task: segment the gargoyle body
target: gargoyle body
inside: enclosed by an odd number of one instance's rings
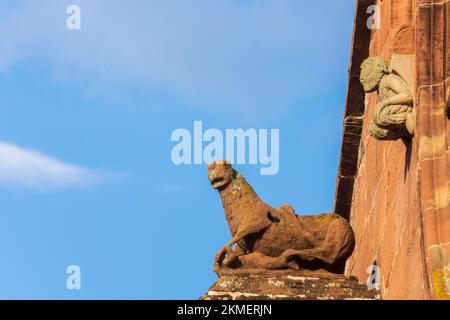
[[[350,256],[354,248],[354,234],[348,222],[337,214],[324,214],[304,216],[296,215],[294,209],[289,205],[283,205],[277,209],[270,206],[261,200],[246,180],[225,161],[211,163],[208,167],[208,177],[213,187],[219,191],[227,222],[233,239],[216,254],[214,270],[217,271],[223,268],[276,269],[324,269],[331,272],[338,272],[337,268]]]

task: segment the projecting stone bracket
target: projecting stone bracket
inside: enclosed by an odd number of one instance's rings
[[[369,57],[362,63],[360,79],[366,93],[377,92],[378,96],[378,102],[373,113],[369,128],[369,134],[373,137],[379,140],[395,140],[401,138],[414,136],[415,122],[414,101],[411,88],[412,88],[414,59],[414,55],[398,54],[392,56],[391,64],[384,58],[380,56]]]
[[[200,299],[203,300],[381,300],[380,292],[374,289],[368,290],[366,285],[358,283],[356,277],[346,277],[342,275],[333,275],[328,273],[301,271],[277,270],[279,271],[256,270],[252,270],[248,272],[238,271],[230,271],[222,273],[217,281],[211,287]]]

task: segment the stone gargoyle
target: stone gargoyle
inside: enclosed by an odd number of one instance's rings
[[[217,161],[208,165],[208,178],[213,188],[219,191],[227,222],[233,239],[219,250],[215,257],[214,271],[218,272],[224,268],[260,269],[271,270],[277,269],[312,270],[322,269],[329,272],[338,273],[338,268],[352,254],[355,242],[353,232],[348,222],[338,214],[296,215],[294,209],[289,205],[283,205],[277,209],[270,206],[261,200],[243,176],[233,169],[229,161]]]
[[[404,80],[390,68],[389,63],[385,58],[378,56],[367,58],[361,65],[360,81],[363,86],[366,93],[377,91],[379,99],[379,101],[375,108],[369,128],[369,134],[375,138],[381,140],[393,140],[414,135],[414,126],[415,121],[413,109],[413,97],[409,88]]]

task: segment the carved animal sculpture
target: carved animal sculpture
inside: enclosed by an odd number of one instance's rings
[[[331,272],[338,273],[338,267],[351,255],[354,248],[354,234],[348,222],[337,214],[325,214],[302,216],[296,215],[293,208],[289,205],[283,205],[277,209],[270,206],[261,200],[243,177],[226,161],[217,161],[208,165],[208,178],[213,188],[219,191],[227,222],[232,235],[232,240],[228,243],[216,254],[214,269],[217,273],[222,268],[275,269],[323,269]]]

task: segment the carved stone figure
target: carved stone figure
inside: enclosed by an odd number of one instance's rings
[[[360,81],[366,93],[377,91],[379,97],[379,101],[375,108],[372,120],[369,129],[369,134],[379,140],[391,140],[414,135],[414,129],[413,97],[406,83],[400,76],[390,69],[389,63],[384,57],[368,57],[362,64],[361,67]]]
[[[214,271],[218,272],[222,268],[264,269],[305,269],[314,270],[321,269],[337,273],[338,266],[350,256],[354,248],[354,234],[348,222],[337,214],[326,214],[298,216],[290,205],[283,205],[277,209],[270,206],[261,200],[241,174],[234,170],[228,161],[219,161],[208,164],[208,178],[213,188],[219,191],[227,222],[233,239],[219,250],[215,257]]]

